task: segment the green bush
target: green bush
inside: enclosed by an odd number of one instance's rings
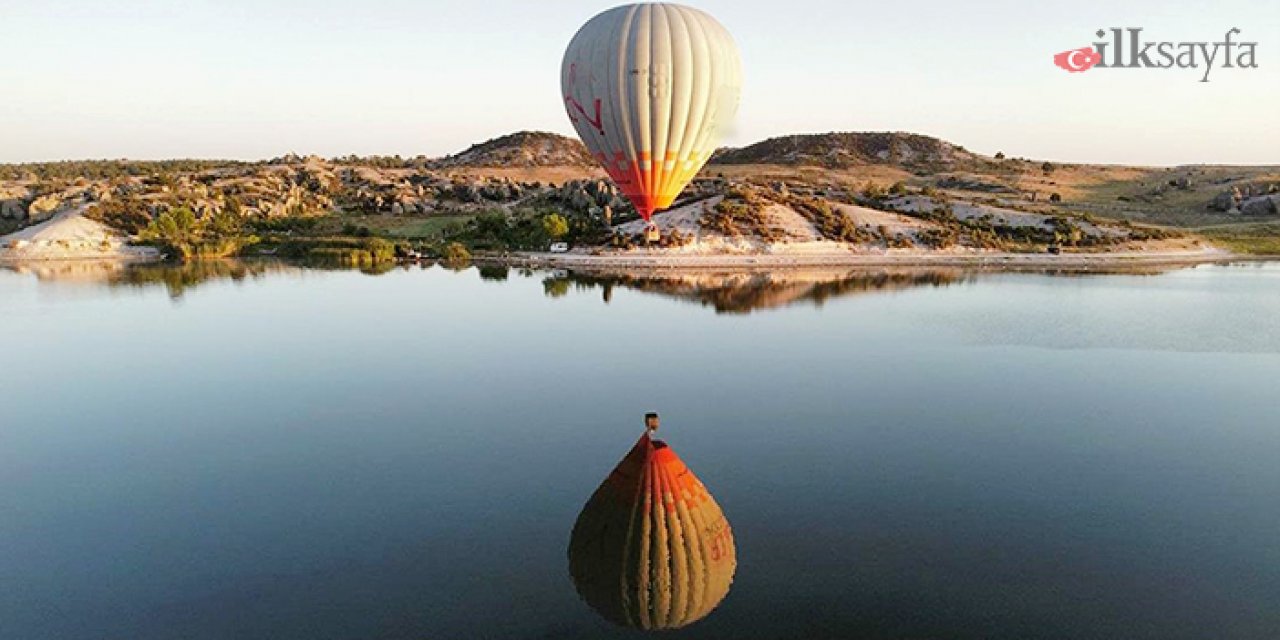
[[[373,262],[381,262],[394,261],[396,256],[396,248],[393,242],[380,238],[374,238],[367,240],[364,244],[365,249],[370,255]]]
[[[550,239],[558,239],[563,237],[569,233],[569,224],[565,217],[556,213],[552,213],[543,217],[541,222],[543,231]]]
[[[86,217],[99,222],[130,235],[138,235],[152,223],[151,219],[142,203],[134,200],[119,199],[95,203],[86,212]]]
[[[442,258],[444,263],[448,266],[453,267],[464,267],[470,262],[472,257],[470,251],[463,245],[457,242],[450,242],[444,249]]]

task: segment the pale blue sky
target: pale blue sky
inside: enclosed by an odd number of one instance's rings
[[[573,134],[559,97],[558,72],[563,49],[582,22],[618,2],[582,0],[532,1],[518,0],[368,0],[336,3],[319,0],[148,1],[0,0],[0,88],[0,162],[109,157],[193,157],[270,158],[284,153],[442,155],[517,129],[538,129]],[[1094,0],[1051,2],[885,2],[705,0],[690,3],[715,15],[734,35],[743,53],[745,81],[740,114],[724,143],[737,146],[780,134],[837,130],[903,130],[941,137],[978,151],[1060,160],[1152,164],[1204,163],[1280,163],[1280,1],[1268,0],[1106,2]],[[1097,70],[1071,75],[1051,65],[1052,53],[1091,44],[1097,28],[1140,26],[1153,41],[1218,41],[1231,26],[1243,29],[1237,40],[1259,41],[1256,70],[1216,69],[1204,84],[1195,70]]]

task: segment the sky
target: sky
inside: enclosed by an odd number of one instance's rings
[[[140,159],[183,157],[261,159],[296,154],[441,156],[516,130],[544,130],[573,135],[559,92],[559,68],[564,49],[580,25],[616,2],[583,0],[368,0],[340,2],[289,0],[0,0],[0,162],[126,157]],[[927,2],[701,0],[689,3],[716,16],[735,37],[743,57],[744,83],[739,114],[722,141],[736,147],[778,135],[835,131],[905,131],[941,137],[976,152],[1072,162],[1161,165],[1196,163],[1280,165],[1280,1],[1266,0],[1104,2],[1098,0]],[[1098,69],[1072,74],[1052,65],[1053,54],[1093,43],[1098,28],[1142,27],[1145,41],[1216,42],[1233,26],[1242,30],[1235,41],[1257,42],[1257,69],[1213,69],[1207,83],[1192,69]]]

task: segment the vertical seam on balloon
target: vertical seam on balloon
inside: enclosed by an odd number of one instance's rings
[[[684,28],[684,20],[677,5],[662,4],[663,17],[667,19],[667,65],[668,93],[666,102],[667,108],[667,133],[662,142],[662,154],[653,154],[662,165],[662,173],[659,174],[658,185],[654,190],[659,205],[668,206],[667,193],[671,187],[672,180],[677,173],[678,165],[673,164],[668,171],[667,166],[667,157],[680,152],[680,146],[676,141],[676,112],[683,106],[676,101],[676,78],[682,75],[675,65],[678,58],[676,54],[676,26],[677,22]],[[690,40],[686,37],[681,39],[681,45]],[[680,131],[682,141],[685,131]]]
[[[624,547],[620,559],[622,566],[620,572],[618,588],[620,589],[622,603],[621,614],[624,619],[630,619],[634,617],[630,614],[636,607],[630,596],[633,592],[628,578],[637,575],[632,565],[633,554],[637,551],[636,539],[637,529],[637,517],[643,513],[643,486],[645,469],[642,465],[638,470],[639,476],[634,485],[631,497],[631,507],[626,534],[624,538]],[[632,454],[628,454],[627,459],[636,452],[641,443],[637,442]],[[637,560],[634,567],[638,567],[642,564]]]
[[[667,591],[666,605],[661,622],[664,628],[670,627],[675,621],[673,617],[677,607],[677,597],[678,593],[676,579],[679,575],[675,568],[677,552],[678,521],[673,518],[672,510],[668,507],[667,496],[672,494],[673,488],[666,463],[660,463],[659,466],[662,483],[663,520],[666,533],[666,547],[668,551],[664,560],[663,567],[667,580]]]
[[[717,63],[712,65],[712,73],[708,75],[712,78],[712,90],[717,98],[723,98],[724,88],[730,84],[725,79],[732,79],[741,73],[728,69],[731,63],[735,70],[739,64],[736,49],[723,26],[703,13],[706,19],[706,28],[710,31],[709,42],[714,42],[715,54],[710,58]],[[703,148],[714,145],[723,124],[723,119],[727,114],[721,113],[720,104],[722,100],[718,99],[709,102],[708,108],[710,123],[704,124],[698,147]]]
[[[597,28],[587,33],[587,27],[597,20],[607,23],[608,12],[594,17],[579,31],[579,35],[587,34],[581,40],[576,35],[570,46],[569,54],[565,62],[572,66],[568,73],[562,65],[562,85],[566,94],[566,108],[569,112],[575,128],[589,149],[600,153],[600,148],[608,146],[604,144],[603,123],[603,101],[600,96],[594,95],[594,87],[588,82],[588,88],[593,90],[590,98],[594,103],[599,125],[598,129],[591,127],[588,121],[584,127],[572,113],[573,105],[568,104],[568,96],[572,96],[580,109],[582,93],[576,86],[568,86],[569,75],[578,73],[577,67],[584,57],[580,54],[585,50],[588,54],[588,60],[593,59],[600,47],[601,37]],[[595,74],[591,70],[587,70],[588,79]]]
[[[671,516],[667,511],[667,495],[672,489],[667,484],[667,465],[656,460],[653,464],[658,477],[658,497],[659,507],[653,511],[655,520],[659,523],[658,535],[654,537],[654,542],[662,554],[658,562],[653,563],[653,567],[658,571],[658,605],[654,609],[654,625],[660,628],[667,628],[671,623],[671,611],[672,599],[675,594],[675,573],[672,573]]]
[[[652,129],[652,105],[648,89],[652,78],[654,19],[653,4],[643,4],[641,9],[640,30],[645,37],[641,38],[638,32],[632,53],[634,57],[630,66],[632,70],[644,70],[645,74],[635,74],[632,87],[638,96],[632,103],[636,110],[634,117],[639,128],[638,132],[641,143],[637,146],[639,170],[646,208],[652,214],[653,177],[652,164],[652,154],[654,133]],[[644,171],[645,153],[650,155],[648,172]],[[644,53],[642,66],[640,52]]]
[[[673,477],[669,469],[665,469],[674,499],[674,520],[678,525],[679,539],[674,541],[673,547],[679,550],[680,554],[673,554],[672,570],[673,580],[673,601],[671,619],[673,626],[680,626],[687,620],[693,604],[690,599],[692,594],[692,582],[694,574],[691,559],[691,540],[696,539],[689,533],[688,522],[688,509],[682,494],[683,486],[678,477]],[[681,583],[677,586],[675,580],[677,576],[681,578]]]
[[[664,124],[669,127],[670,103],[660,98],[662,78],[657,73],[662,65],[669,61],[670,39],[670,27],[665,4],[653,4],[651,11],[649,70],[648,78],[649,90],[647,97],[649,103],[651,143],[650,150],[650,192],[656,208],[660,201],[660,187],[663,176],[663,161],[665,157],[667,138],[669,131],[664,131]],[[664,123],[663,113],[664,107],[668,116],[668,122]],[[660,54],[665,52],[669,54],[665,61]],[[666,49],[662,46],[665,37]]]
[[[628,100],[628,88],[626,68],[627,58],[626,51],[630,45],[633,19],[638,8],[633,4],[625,9],[626,15],[617,27],[616,35],[611,38],[612,42],[609,59],[611,71],[608,75],[611,83],[618,83],[610,88],[617,99],[614,122],[619,138],[619,148],[628,156],[634,154],[635,142],[631,127],[631,115]]]
[[[682,157],[686,159],[700,153],[699,142],[701,132],[705,124],[707,106],[711,99],[713,86],[710,82],[712,75],[707,67],[711,66],[708,61],[713,53],[710,49],[710,44],[701,13],[690,9],[691,17],[690,23],[700,36],[690,39],[704,51],[704,55],[694,55],[693,59],[702,61],[703,66],[695,66],[696,71],[695,75],[699,80],[693,90],[690,104],[698,109],[687,124],[686,133],[688,140],[682,150]],[[694,174],[700,169],[700,157],[693,161],[694,167],[682,171]],[[696,99],[700,95],[702,99]]]

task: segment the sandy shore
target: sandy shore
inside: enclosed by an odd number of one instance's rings
[[[47,221],[0,237],[0,263],[16,263],[37,261],[95,260],[140,261],[154,260],[160,257],[154,248],[132,246],[118,233],[103,224],[84,217],[85,205],[60,212]]]
[[[683,254],[641,250],[598,253],[543,253],[485,254],[475,256],[477,261],[505,264],[509,266],[595,270],[610,269],[683,270],[719,269],[773,269],[827,267],[880,267],[891,266],[987,268],[994,269],[1115,269],[1129,267],[1174,266],[1256,259],[1211,247],[1195,250],[1179,250],[1095,253],[1033,254],[976,251],[964,253],[939,253],[908,251],[871,254],[842,251],[772,254]]]

